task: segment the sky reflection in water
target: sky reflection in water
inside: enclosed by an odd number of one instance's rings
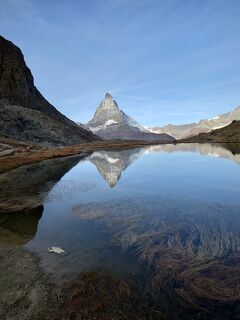
[[[71,272],[99,266],[111,267],[117,271],[138,270],[131,256],[120,254],[111,233],[116,233],[109,226],[111,218],[118,220],[118,227],[127,214],[131,220],[134,215],[140,214],[145,217],[136,222],[143,231],[148,228],[144,219],[155,220],[163,216],[173,220],[168,228],[172,229],[173,236],[179,237],[173,222],[184,221],[186,231],[188,223],[191,231],[194,218],[200,221],[205,233],[215,234],[217,228],[220,235],[224,232],[215,225],[215,221],[228,224],[227,232],[233,232],[237,245],[234,241],[234,250],[238,249],[238,228],[240,202],[239,193],[240,169],[239,171],[240,155],[233,155],[230,151],[219,146],[203,145],[167,145],[115,152],[109,151],[97,151],[71,169],[52,189],[45,199],[43,216],[39,222],[37,234],[27,247],[39,253],[42,258],[42,265],[48,270],[52,272],[58,267],[64,275]],[[46,248],[52,245],[61,246],[69,252],[68,256],[60,259],[46,252]],[[86,217],[86,210],[94,216],[94,211],[97,219]],[[121,233],[128,229],[124,224],[121,228]],[[108,225],[100,223],[107,219]],[[196,241],[196,246],[201,244],[200,240]],[[226,235],[223,235],[222,246]],[[225,249],[221,248],[221,255]]]
[[[97,151],[81,161],[73,167],[70,163],[64,170],[70,169],[65,175],[63,170],[61,179],[45,196],[43,213],[40,218],[35,236],[24,246],[30,250],[39,254],[41,266],[49,273],[53,273],[58,281],[69,280],[82,271],[97,268],[108,269],[119,274],[132,272],[142,277],[146,275],[145,268],[151,271],[152,282],[159,288],[176,286],[178,295],[197,305],[204,298],[208,299],[215,295],[215,299],[222,301],[234,299],[239,293],[239,289],[236,285],[236,276],[239,272],[240,228],[240,154],[234,153],[222,146],[212,145],[182,145],[155,146],[119,151]],[[67,256],[61,257],[49,254],[46,249],[51,246],[60,246],[68,252]],[[0,227],[10,229],[11,222]],[[19,241],[20,246],[27,242]],[[34,221],[34,228],[36,232],[36,221]]]

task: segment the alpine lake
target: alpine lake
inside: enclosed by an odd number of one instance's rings
[[[235,320],[240,318],[240,146],[231,144],[168,144],[117,151],[98,151],[88,154],[50,160],[18,168],[0,175],[0,319],[12,320],[57,319],[163,319],[204,320],[224,319]]]

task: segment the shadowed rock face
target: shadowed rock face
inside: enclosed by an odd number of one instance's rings
[[[28,210],[28,212],[18,213],[20,212],[14,213],[6,213],[0,215],[0,241],[1,245],[6,245],[17,246],[24,245],[34,237],[37,231],[38,223],[42,215],[43,209],[44,209],[42,205],[38,206],[38,207]]]
[[[182,125],[177,125],[169,124],[163,127],[158,127],[148,128],[152,132],[160,133],[164,132],[172,136],[177,139],[182,139],[198,135],[200,133],[208,133],[214,130],[222,128],[229,125],[235,120],[240,120],[240,107],[236,107],[233,111],[215,117],[211,119],[206,119],[202,120],[197,123],[186,124]]]
[[[132,118],[127,115],[119,108],[117,103],[109,93],[106,93],[105,98],[101,103],[97,109],[92,120],[87,124],[87,127],[99,136],[105,139],[135,140],[155,141],[168,142],[173,142],[175,139],[165,133],[159,134],[152,133],[143,127]]]
[[[12,43],[0,36],[0,106],[1,110],[0,121],[0,134],[9,137],[43,143],[69,145],[71,144],[97,140],[98,138],[88,131],[78,126],[72,121],[63,115],[46,100],[37,89],[34,84],[34,80],[30,70],[26,65],[23,55],[20,49]]]

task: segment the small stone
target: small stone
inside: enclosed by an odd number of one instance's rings
[[[61,255],[66,255],[66,251],[64,250],[60,247],[56,247],[52,246],[54,247],[49,247],[48,250],[49,253],[55,253]]]

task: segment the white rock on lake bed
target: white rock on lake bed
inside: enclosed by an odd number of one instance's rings
[[[49,253],[54,253],[59,254],[63,255],[61,254],[66,254],[66,251],[64,250],[60,247],[56,247],[52,246],[54,247],[49,247],[48,250]]]

